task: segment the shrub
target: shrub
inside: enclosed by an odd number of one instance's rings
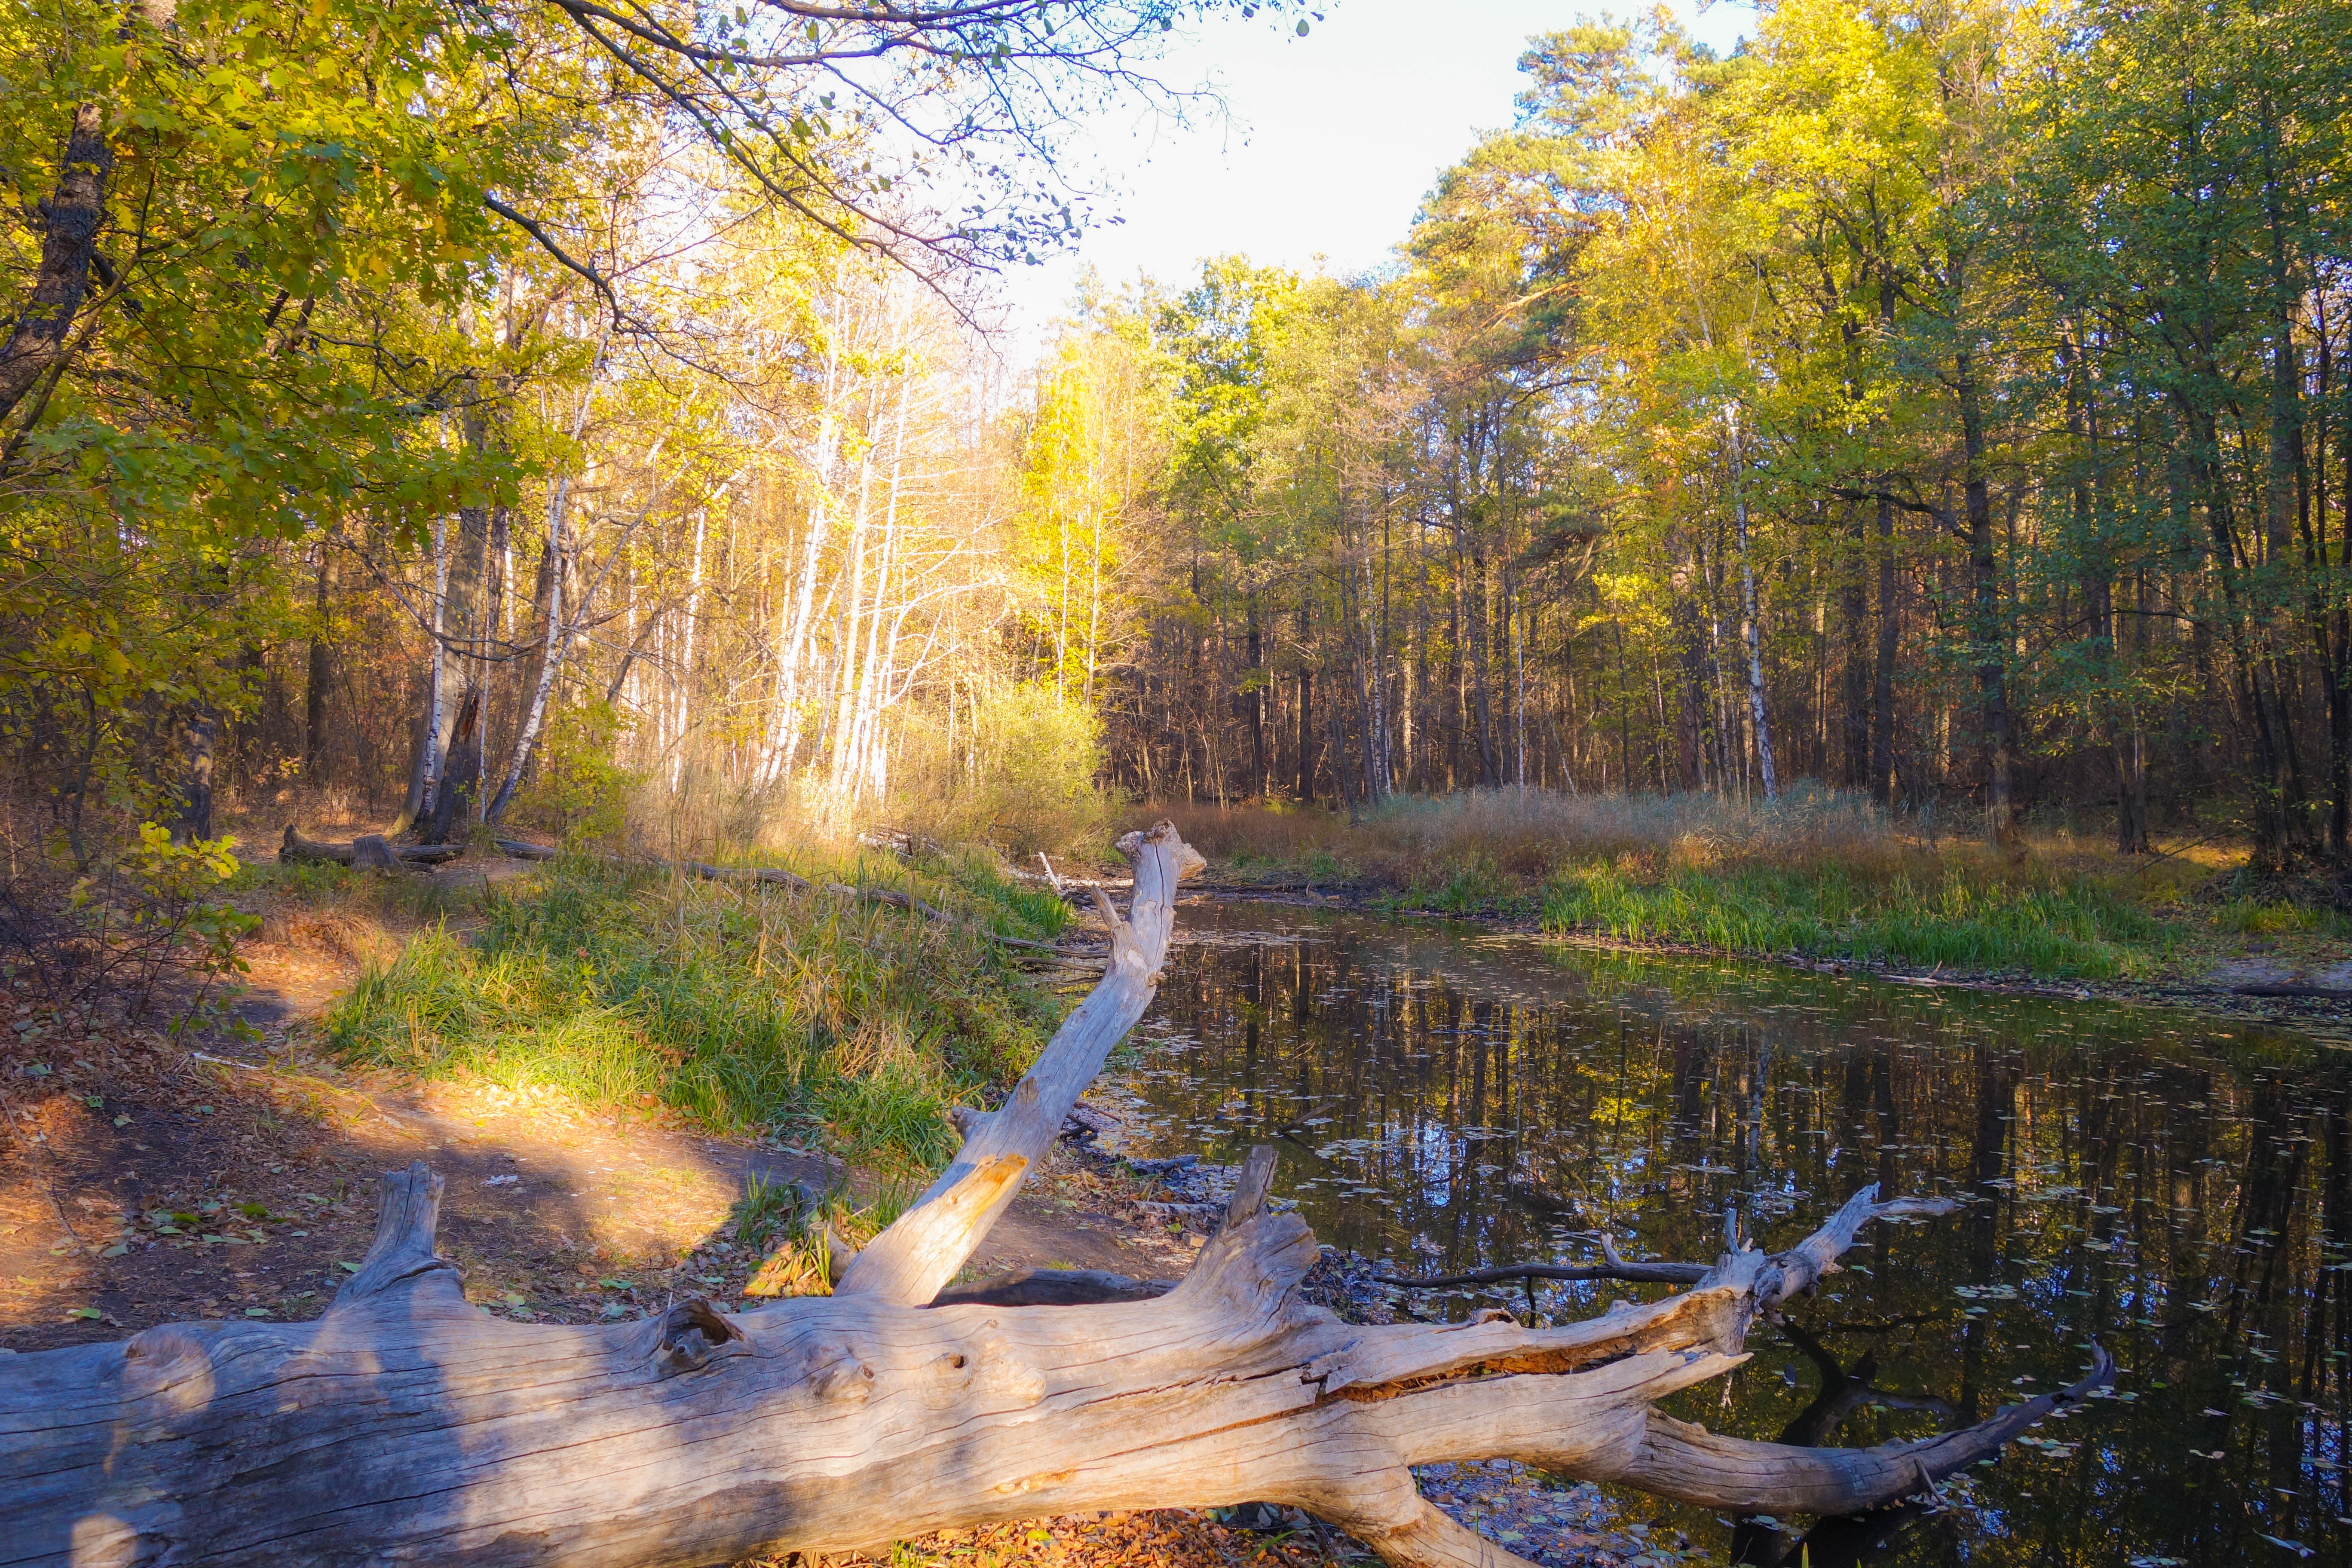
[[[943,730],[911,736],[901,773],[906,826],[950,842],[990,845],[1017,864],[1041,853],[1100,858],[1116,809],[1097,787],[1104,753],[1099,718],[1081,704],[1061,701],[1048,686],[1024,684],[1000,687],[985,695],[951,747]]]
[[[567,845],[607,844],[620,839],[627,824],[631,800],[645,780],[614,762],[616,742],[625,729],[625,721],[611,705],[600,701],[557,708],[550,715],[538,748],[533,782],[516,805],[519,824],[545,831]]]

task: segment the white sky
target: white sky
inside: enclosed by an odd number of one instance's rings
[[[1218,19],[1171,52],[1161,77],[1173,85],[1208,82],[1222,90],[1232,119],[1204,113],[1197,129],[1172,128],[1150,115],[1099,121],[1081,151],[1118,175],[1123,188],[1097,201],[1097,216],[1121,216],[1119,226],[1098,224],[1072,256],[1005,275],[1016,365],[1071,300],[1088,265],[1115,286],[1142,272],[1172,283],[1206,256],[1241,252],[1260,262],[1351,275],[1386,261],[1437,174],[1469,149],[1480,131],[1508,126],[1523,79],[1516,63],[1529,36],[1570,26],[1581,13],[1631,15],[1643,0],[1325,0],[1307,37],[1234,15]],[[1722,0],[1699,15],[1694,0],[1673,0],[1671,8],[1696,35],[1725,53],[1755,25],[1749,6]]]

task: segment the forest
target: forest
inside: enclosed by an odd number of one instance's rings
[[[1066,7],[985,9],[1024,89],[996,91],[980,45],[900,40],[956,79],[857,75],[847,34],[716,75],[687,36],[561,6],[502,13],[30,8],[9,24],[9,185],[17,193],[0,482],[7,525],[4,703],[16,833],[85,862],[201,775],[223,798],[337,790],[404,827],[457,794],[478,822],[520,811],[556,829],[627,784],[845,826],[918,826],[1029,851],[1065,846],[1095,797],[1368,805],[1475,787],[1773,798],[1803,781],[1998,844],[2035,821],[2091,825],[2133,853],[2159,827],[2242,835],[2271,863],[2341,859],[2352,827],[2352,449],[2344,359],[2342,18],[2331,7],[1873,7],[1810,0],[1767,8],[1742,50],[1720,59],[1659,20],[1591,21],[1529,41],[1517,117],[1442,173],[1391,265],[1363,278],[1300,276],[1234,257],[1080,300],[1034,363],[1011,364],[989,326],[987,279],[1086,220],[1038,170],[1050,119],[1093,95],[1165,92],[1121,53],[1160,26],[1152,5],[1076,8],[1083,47],[1050,30]],[[981,205],[948,216],[944,166]],[[480,778],[442,786],[467,746]]]
[[[1101,124],[1216,125],[1229,106],[1171,64],[1173,43],[1243,28],[1314,47],[1313,0],[22,0],[0,18],[0,1539],[27,1562],[702,1563],[866,1551],[895,1563],[1070,1563],[1028,1521],[1158,1519],[1185,1562],[1528,1566],[1434,1481],[1639,1492],[1746,1564],[1853,1563],[1927,1517],[1914,1561],[1999,1560],[2130,1513],[2144,1563],[2212,1561],[2342,1536],[2352,1330],[2352,1108],[2324,1057],[2352,1016],[2352,8],[2309,0],[1762,0],[1737,48],[1711,47],[1671,13],[1572,16],[1525,40],[1510,119],[1465,141],[1369,270],[1211,254],[1082,284],[1042,332],[1015,321],[1013,281],[1120,216]],[[2000,1501],[1985,1467],[2086,1410],[2172,1437],[2206,1372],[2273,1424],[2196,1451],[2238,1479],[2199,1494],[2170,1455],[2084,1446],[2074,1510]],[[1942,1273],[1859,1358],[1798,1326],[1848,1253],[1889,1291]],[[1786,1342],[1820,1398],[1767,1423],[1747,1362]],[[1524,939],[1551,956],[1507,986],[1459,952]],[[2086,1263],[2018,1205],[2063,1199],[2091,1245]],[[1756,960],[1752,992],[1666,963]],[[335,1463],[231,1461],[247,1441]],[[1152,1077],[1180,1036],[1200,1079]],[[2134,1247],[2173,1272],[2121,1288]]]

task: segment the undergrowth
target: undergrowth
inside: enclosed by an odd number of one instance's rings
[[[392,963],[371,966],[328,1017],[327,1044],[346,1059],[428,1073],[470,1073],[510,1088],[549,1086],[586,1105],[670,1110],[716,1131],[771,1132],[826,1142],[856,1162],[883,1168],[924,1169],[943,1162],[956,1145],[946,1108],[1017,1076],[1040,1047],[1053,1011],[982,935],[849,898],[709,882],[569,857],[530,879],[487,891],[481,929],[467,941],[443,924],[420,932]],[[1047,938],[1070,917],[1060,900],[1020,889],[970,859],[865,868],[869,881],[909,890],[1002,934]],[[857,865],[799,865],[818,882],[861,880]]]

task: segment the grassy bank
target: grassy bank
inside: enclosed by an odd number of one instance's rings
[[[1826,791],[1794,791],[1776,806],[1749,809],[1703,795],[1578,797],[1502,790],[1443,798],[1397,798],[1356,822],[1317,810],[1169,808],[1222,876],[1240,881],[1349,892],[1378,907],[1534,921],[1549,931],[1756,953],[2080,979],[2140,978],[2194,966],[2255,936],[2288,948],[2339,942],[2348,932],[2342,915],[2217,893],[2227,858],[2214,853],[2131,859],[2054,834],[2032,839],[2019,855],[1998,855],[1971,841],[1930,841],[1898,828],[1865,801]]]
[[[706,882],[567,858],[529,879],[484,891],[478,927],[463,937],[444,923],[422,930],[390,962],[373,964],[327,1018],[327,1047],[347,1060],[430,1074],[469,1073],[515,1089],[551,1089],[590,1106],[670,1111],[717,1131],[768,1131],[829,1146],[882,1170],[936,1165],[955,1145],[946,1107],[1016,1076],[1041,1045],[1057,1009],[1025,984],[986,937],[857,900]],[[1009,936],[1050,937],[1069,917],[1060,900],[1019,889],[976,861],[933,861],[919,872],[887,864],[803,863],[795,868],[818,880],[869,881],[908,890]]]

